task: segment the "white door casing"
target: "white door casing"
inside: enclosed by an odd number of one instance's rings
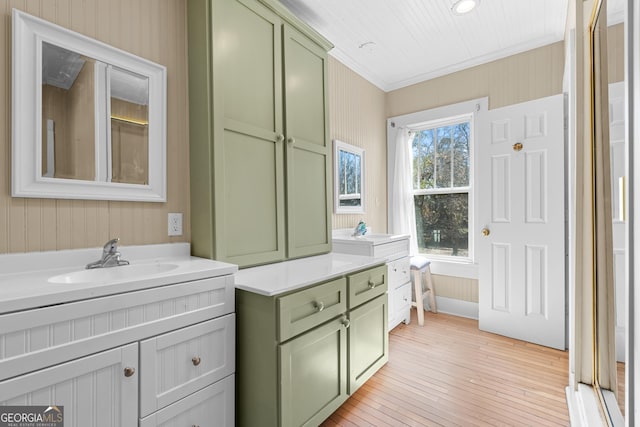
[[[624,207],[621,203],[625,184],[620,182],[625,179],[626,152],[625,141],[625,105],[624,82],[609,84],[610,151],[612,182],[612,217],[614,274],[615,292],[615,306],[616,360],[620,362],[625,361],[626,324],[625,313],[625,272],[626,262],[625,239],[627,232],[627,223],[624,214]]]
[[[565,349],[565,247],[564,224],[565,220],[564,145],[564,96],[561,94],[549,97],[488,111],[478,121],[478,187],[477,258],[479,265],[479,327],[483,330],[559,349]]]

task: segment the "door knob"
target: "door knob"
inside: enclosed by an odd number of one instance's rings
[[[485,237],[490,235],[490,230],[486,227],[481,230],[482,235],[485,236]]]
[[[517,152],[521,151],[523,148],[523,144],[519,142],[513,145],[513,150]]]

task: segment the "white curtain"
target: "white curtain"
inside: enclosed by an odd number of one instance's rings
[[[396,234],[406,234],[410,235],[410,256],[418,255],[418,247],[417,243],[414,200],[412,192],[412,167],[411,144],[412,137],[410,133],[407,129],[401,128],[397,130],[395,149],[395,162],[390,201],[392,210],[391,221],[391,228],[390,232]]]

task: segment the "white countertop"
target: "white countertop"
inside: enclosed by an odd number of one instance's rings
[[[236,288],[267,296],[274,296],[299,289],[356,271],[383,264],[385,260],[366,256],[352,255],[338,253],[331,253],[287,261],[239,270],[235,277]]]
[[[90,283],[50,283],[50,278],[84,270],[86,264],[100,258],[102,252],[101,248],[0,255],[0,314],[10,312],[97,297],[224,275],[232,274],[237,271],[237,266],[231,264],[189,256],[190,248],[188,243],[135,246],[123,246],[119,248],[123,259],[128,260],[134,268],[141,265],[156,264],[171,265],[171,270],[163,272],[127,277],[127,266],[112,267],[104,270],[119,269],[122,278],[112,278],[108,280],[96,280]]]
[[[354,237],[355,236],[341,237],[333,237],[332,240],[334,242],[338,242],[342,244],[364,245],[374,245],[385,244],[402,240],[408,240],[410,235],[399,234],[395,235],[387,234],[371,234],[369,235],[360,236]]]

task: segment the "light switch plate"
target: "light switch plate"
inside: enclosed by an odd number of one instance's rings
[[[183,233],[183,213],[168,213],[168,236],[181,236]]]

